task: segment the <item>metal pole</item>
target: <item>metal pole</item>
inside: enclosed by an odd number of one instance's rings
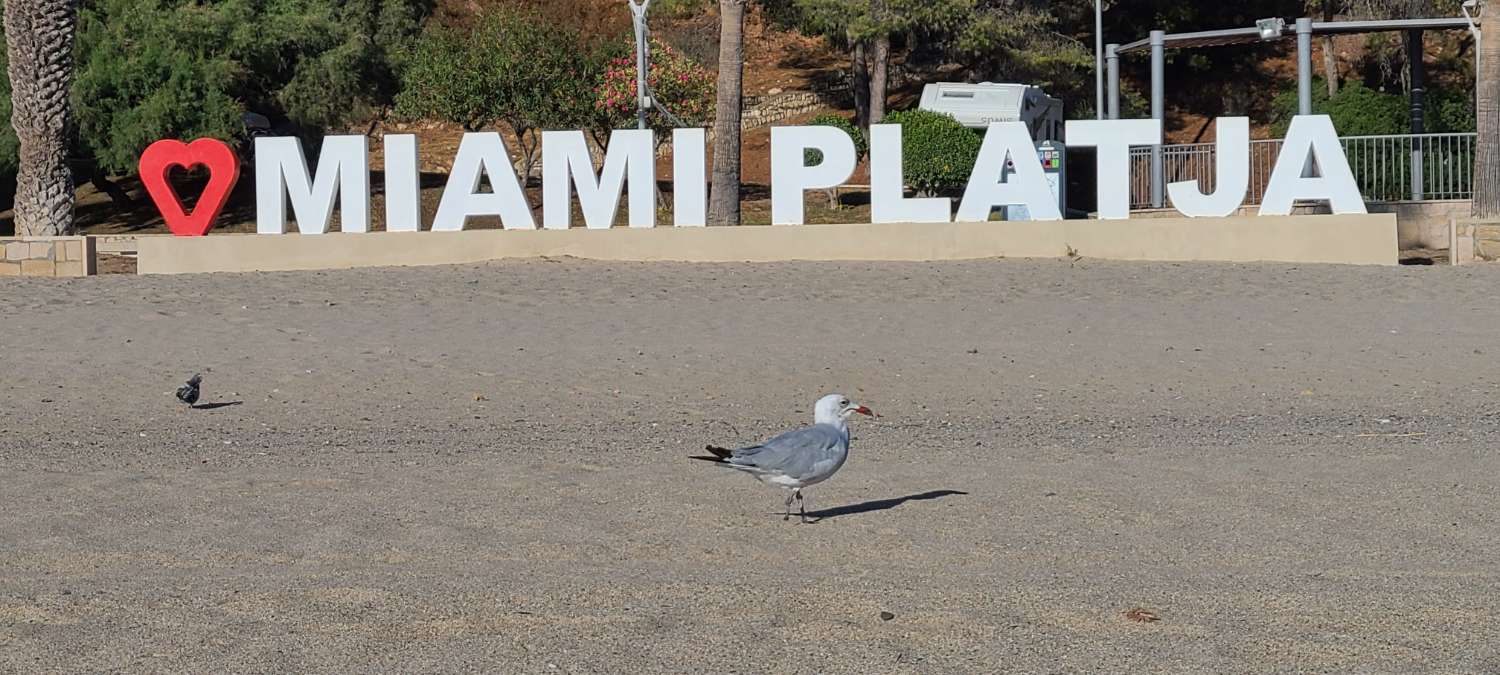
[[[1313,114],[1312,97],[1312,66],[1311,62],[1312,20],[1308,18],[1298,18],[1295,23],[1297,38],[1298,57],[1299,115],[1309,115]]]
[[[647,56],[648,44],[646,28],[646,14],[651,0],[644,0],[638,4],[635,0],[628,0],[631,9],[636,45],[638,122],[638,129],[646,130],[648,110],[651,106],[647,83],[648,65]]]
[[[1408,59],[1411,81],[1410,102],[1411,134],[1414,135],[1411,154],[1411,199],[1418,202],[1424,198],[1424,165],[1423,158],[1424,150],[1421,135],[1425,133],[1425,92],[1424,33],[1420,30],[1412,30],[1407,33]]]
[[[1108,103],[1107,114],[1108,119],[1119,119],[1120,113],[1119,107],[1120,99],[1119,64],[1118,44],[1110,44],[1106,46],[1105,53],[1107,68]]]
[[[1101,120],[1105,119],[1105,101],[1104,62],[1105,58],[1103,36],[1102,11],[1102,0],[1094,0],[1095,18],[1095,36],[1096,58],[1095,68],[1096,82],[1096,117]]]
[[[1153,30],[1150,34],[1151,60],[1151,105],[1153,119],[1164,120],[1164,90],[1165,32],[1161,30]],[[1165,204],[1165,181],[1163,151],[1161,144],[1155,144],[1151,150],[1151,198],[1153,208],[1163,208]]]

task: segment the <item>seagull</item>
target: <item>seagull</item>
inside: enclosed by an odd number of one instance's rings
[[[790,520],[792,501],[799,502],[801,523],[808,523],[802,490],[806,487],[825,481],[841,468],[848,456],[849,446],[848,418],[856,413],[874,417],[874,413],[867,407],[852,402],[842,394],[830,394],[819,399],[814,406],[814,425],[779,435],[759,445],[733,450],[710,445],[705,448],[712,457],[695,456],[691,458],[711,462],[750,474],[766,484],[791,491],[785,502],[784,521]]]
[[[176,396],[180,401],[187,404],[190,408],[196,404],[200,396],[200,387],[202,380],[201,374],[195,374],[184,384],[177,389]]]

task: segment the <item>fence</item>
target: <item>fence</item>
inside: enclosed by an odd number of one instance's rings
[[[1468,199],[1472,197],[1475,134],[1471,133],[1344,137],[1341,141],[1353,174],[1363,196],[1370,201],[1383,201]],[[1205,193],[1214,189],[1216,151],[1213,143],[1162,146],[1164,183],[1197,180]],[[1250,186],[1245,204],[1260,204],[1282,145],[1281,139],[1253,140],[1250,147]],[[1151,147],[1139,147],[1131,149],[1131,205],[1133,209],[1152,208]]]

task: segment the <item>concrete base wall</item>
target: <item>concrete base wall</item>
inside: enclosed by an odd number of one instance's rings
[[[1432,200],[1434,201],[1367,202],[1367,210],[1373,214],[1396,214],[1398,246],[1401,250],[1420,249],[1442,250],[1450,247],[1449,219],[1463,220],[1469,217],[1472,203],[1468,200]],[[1174,209],[1148,209],[1132,211],[1131,218],[1181,218],[1181,214]],[[1330,213],[1329,205],[1324,204],[1294,206],[1293,215],[1321,215]],[[1236,215],[1252,216],[1258,213],[1259,205],[1242,206]]]
[[[1441,250],[1449,248],[1451,235],[1449,225],[1450,220],[1467,220],[1470,216],[1472,203],[1468,200],[1445,200],[1441,201],[1369,203],[1368,210],[1372,213],[1395,213],[1398,220],[1398,244],[1402,250],[1419,249]]]
[[[218,235],[203,237],[141,236],[138,269],[141,274],[299,270],[469,263],[506,258],[562,256],[621,261],[759,262],[802,260],[934,261],[1007,257],[1061,257],[1071,254],[1100,259],[1182,261],[1272,261],[1306,263],[1397,264],[1396,223],[1393,215],[1347,216],[1242,217],[1219,219],[1145,219],[1106,221],[768,226],[543,231],[539,230],[299,235]]]

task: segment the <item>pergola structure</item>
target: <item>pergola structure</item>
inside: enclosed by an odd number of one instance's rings
[[[1151,109],[1153,119],[1165,119],[1165,50],[1170,49],[1192,49],[1275,41],[1295,37],[1298,45],[1298,76],[1299,114],[1311,114],[1313,70],[1311,56],[1313,36],[1386,32],[1408,32],[1412,39],[1408,40],[1411,69],[1411,134],[1422,134],[1425,128],[1424,117],[1425,75],[1423,64],[1422,33],[1431,30],[1469,30],[1479,40],[1478,19],[1446,18],[1361,21],[1315,22],[1308,18],[1300,18],[1290,25],[1279,19],[1262,20],[1254,27],[1174,34],[1159,30],[1152,31],[1148,38],[1125,44],[1109,44],[1105,49],[1108,94],[1107,118],[1119,119],[1119,60],[1121,56],[1149,51],[1151,62]],[[1152,153],[1152,205],[1158,208],[1164,206],[1164,176],[1161,146],[1155,146]],[[1413,183],[1419,186],[1422,164],[1421,143],[1413,144]]]

